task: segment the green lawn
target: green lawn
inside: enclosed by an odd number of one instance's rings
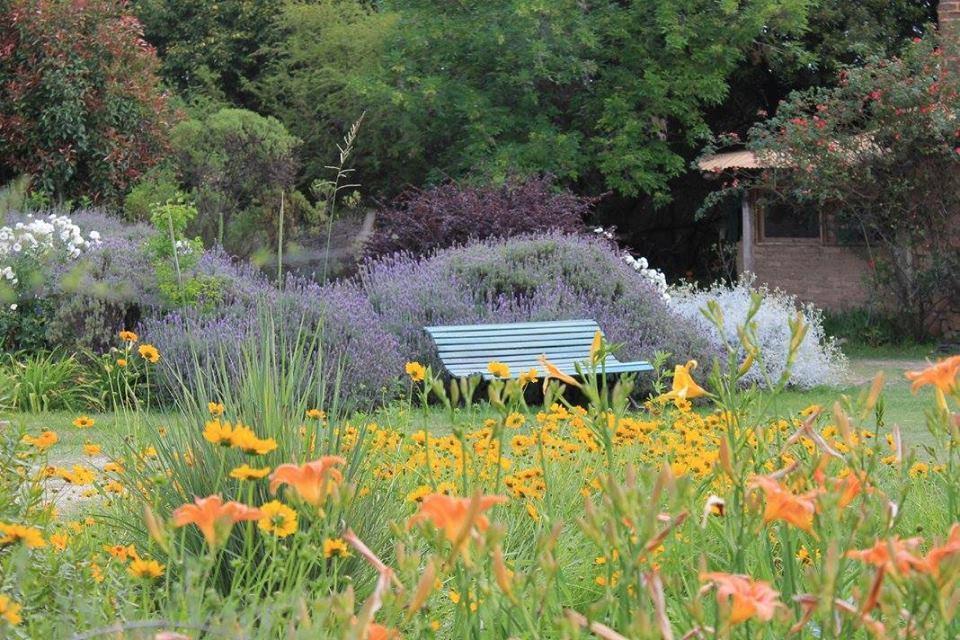
[[[922,365],[923,358],[912,352],[904,355],[886,350],[868,358],[860,357],[851,359],[847,384],[839,388],[820,387],[804,391],[787,391],[772,401],[771,410],[778,415],[793,414],[812,404],[819,404],[828,410],[843,394],[855,398],[867,388],[878,370],[886,373],[885,399],[885,418],[888,425],[899,425],[908,444],[930,443],[930,435],[926,432],[924,410],[930,407],[930,393],[924,390],[914,397],[902,372]],[[59,464],[83,459],[83,444],[88,441],[102,445],[106,451],[117,449],[125,437],[138,435],[127,431],[132,420],[137,431],[156,429],[173,422],[175,415],[168,413],[134,414],[130,416],[108,413],[91,413],[96,425],[88,429],[79,429],[71,425],[77,413],[51,412],[44,414],[0,414],[0,420],[11,420],[23,425],[34,435],[44,429],[53,429],[59,434],[60,444],[52,450],[52,462]],[[366,415],[356,416],[355,421],[369,421],[387,425],[408,425],[411,430],[426,429],[434,433],[449,432],[451,425],[447,412],[433,408],[427,412],[415,407],[411,410],[401,402]],[[495,412],[485,403],[481,403],[472,416],[473,425],[487,417],[495,417]]]
[[[883,397],[885,420],[888,426],[899,425],[907,443],[930,443],[930,436],[927,431],[924,411],[931,407],[932,394],[927,390],[922,390],[915,396],[910,391],[910,385],[904,376],[904,372],[923,365],[923,357],[901,356],[893,357],[888,351],[878,358],[851,358],[847,384],[839,388],[820,387],[805,391],[787,391],[775,401],[781,412],[798,411],[811,404],[819,404],[828,410],[842,394],[855,399],[868,388],[878,371],[883,371],[886,377]]]
[[[136,437],[137,433],[128,433],[128,424],[134,423],[138,429],[158,428],[173,420],[173,414],[155,413],[126,416],[114,413],[90,413],[84,414],[93,419],[94,423],[93,427],[82,429],[75,427],[72,423],[79,414],[70,412],[57,411],[45,413],[32,414],[26,413],[0,413],[0,420],[7,420],[22,426],[33,435],[47,429],[55,431],[59,437],[59,443],[50,450],[50,463],[55,464],[62,464],[80,461],[84,456],[83,445],[88,442],[101,445],[105,452],[115,451],[121,446],[124,439],[129,436]]]

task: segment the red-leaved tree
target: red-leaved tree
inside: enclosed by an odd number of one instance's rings
[[[141,25],[129,12],[125,2],[114,0],[6,0],[0,4],[0,179],[19,174],[31,174],[34,187],[56,200],[85,196],[95,202],[113,201],[163,154],[172,113],[157,77],[158,62],[155,51],[143,38]]]
[[[752,128],[747,145],[770,167],[760,172],[743,172],[736,183],[797,203],[813,204],[835,223],[837,237],[846,234],[853,249],[862,251],[874,267],[877,305],[896,314],[905,330],[920,338],[934,329],[941,315],[960,306],[960,58],[949,54],[957,44],[934,33],[911,43],[898,58],[871,60],[843,71],[836,86],[795,93],[777,107],[777,115]]]

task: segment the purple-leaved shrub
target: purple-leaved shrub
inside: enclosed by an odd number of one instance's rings
[[[365,248],[367,256],[379,256],[402,252],[423,255],[432,250],[465,243],[471,240],[512,236],[555,229],[568,232],[583,231],[585,217],[593,203],[592,199],[577,196],[568,191],[556,189],[552,178],[544,176],[524,180],[514,179],[501,186],[467,186],[450,182],[424,190],[413,190],[402,196],[390,206],[378,212],[375,230]]]

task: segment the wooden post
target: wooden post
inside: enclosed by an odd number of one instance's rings
[[[741,272],[753,272],[754,267],[753,244],[755,235],[754,230],[753,209],[751,205],[751,193],[747,190],[745,190],[742,197],[742,204],[741,208],[742,216],[742,235],[740,245]]]

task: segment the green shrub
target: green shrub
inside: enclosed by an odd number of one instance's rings
[[[149,221],[151,208],[153,205],[175,199],[181,195],[180,186],[176,178],[174,169],[170,165],[165,164],[146,173],[137,183],[125,197],[123,209],[125,218],[134,222]]]
[[[247,252],[256,247],[257,234],[246,234],[241,238],[228,238],[227,233],[237,218],[253,214],[261,230],[275,228],[273,217],[279,210],[281,192],[292,190],[299,165],[297,151],[301,143],[299,139],[291,135],[278,120],[241,109],[223,109],[205,118],[180,122],[172,132],[173,155],[181,185],[190,190],[200,212],[193,226],[207,242],[225,245],[233,252],[240,250]]]

